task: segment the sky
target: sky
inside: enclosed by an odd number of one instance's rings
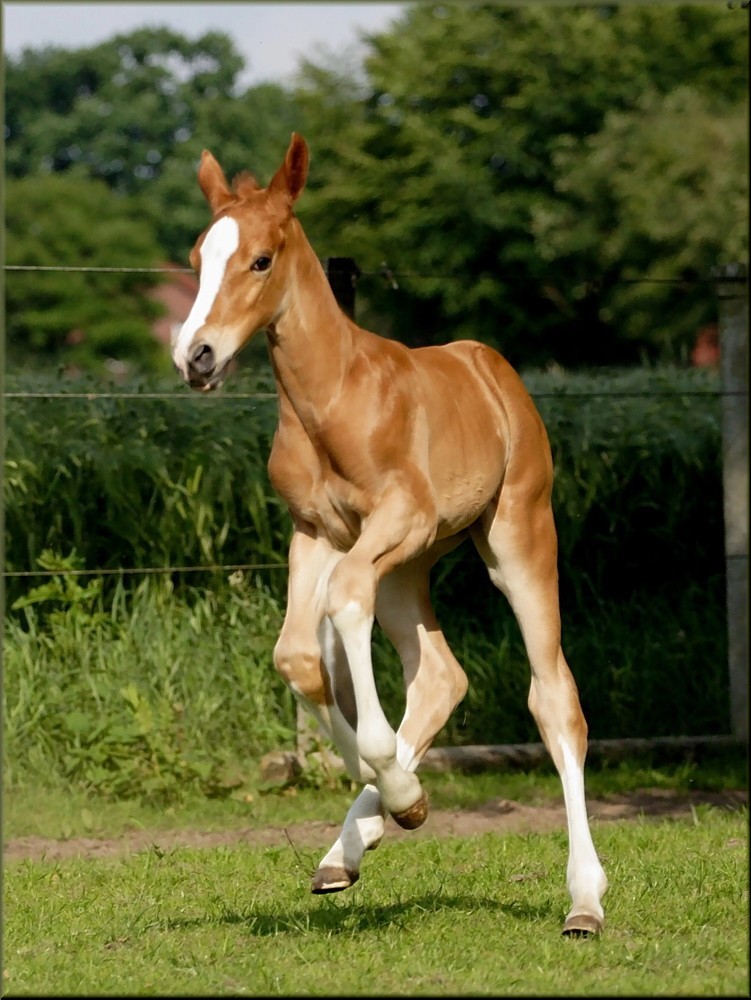
[[[317,59],[322,52],[342,55],[361,52],[360,31],[375,32],[387,29],[405,7],[404,3],[363,2],[359,3],[321,3],[307,2],[163,3],[63,3],[3,2],[3,55],[18,57],[25,48],[39,48],[50,45],[71,48],[87,47],[106,40],[115,34],[150,26],[167,26],[192,39],[210,30],[218,30],[230,35],[246,63],[246,71],[238,81],[247,86],[266,81],[281,83],[290,82],[303,55]]]

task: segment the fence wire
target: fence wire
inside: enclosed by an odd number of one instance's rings
[[[279,563],[223,564],[183,566],[76,569],[1,571],[0,576],[4,578],[48,578],[62,575],[80,577],[228,572],[267,571],[287,569],[287,561]],[[173,399],[196,400],[195,394],[190,392],[42,392],[21,391],[1,393],[5,400],[53,399],[58,400],[166,400]],[[584,392],[555,391],[531,393],[534,399],[562,399],[713,397],[739,396],[747,393],[715,389],[701,390],[622,391]],[[152,274],[194,274],[191,267],[146,267],[59,265],[31,265],[3,264],[5,272],[54,272]],[[720,281],[744,281],[745,277],[726,276],[722,278],[712,277],[655,277],[619,278],[617,283],[632,284],[716,285]],[[398,278],[430,278],[453,279],[464,275],[411,272],[393,272],[384,264],[378,271],[357,271],[357,277],[381,278],[394,287]],[[211,394],[209,399],[219,402],[256,400],[260,401],[277,400],[275,392],[221,393]],[[595,288],[600,279],[587,279]]]
[[[185,274],[195,274],[193,268],[176,266],[171,267],[161,266],[147,267],[64,265],[21,265],[3,264],[3,270],[14,272],[62,272],[95,273],[151,274],[162,273],[166,275]],[[380,278],[393,287],[394,279],[405,278],[416,278],[463,279],[467,276],[463,273],[449,273],[401,271],[393,271],[385,264],[379,269],[375,271],[357,269],[355,277],[375,277]],[[647,283],[685,285],[707,284],[714,285],[720,280],[727,281],[740,280],[733,277],[718,278],[689,275],[678,277],[664,277],[640,276],[632,278],[619,277],[614,284],[630,284]],[[577,279],[586,282],[596,289],[603,279],[596,277]],[[545,281],[544,276],[534,281]]]

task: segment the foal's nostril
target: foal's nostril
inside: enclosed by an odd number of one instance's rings
[[[196,373],[202,375],[207,375],[211,373],[215,366],[215,358],[213,350],[208,344],[199,344],[192,353],[190,361],[190,369]]]

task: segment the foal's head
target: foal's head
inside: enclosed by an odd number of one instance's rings
[[[285,159],[265,190],[248,173],[236,177],[231,188],[218,162],[209,151],[204,150],[198,173],[199,184],[212,212],[212,221],[196,242],[190,254],[191,265],[199,276],[199,291],[191,312],[172,344],[172,355],[175,366],[192,387],[204,391],[213,389],[222,383],[229,362],[257,331],[274,323],[283,305],[287,266],[285,250],[293,205],[303,190],[308,170],[308,150],[303,138],[294,132]]]

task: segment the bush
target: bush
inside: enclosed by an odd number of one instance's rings
[[[292,695],[270,665],[273,645],[282,620],[278,604],[268,593],[237,577],[220,595],[187,591],[176,601],[169,583],[148,577],[131,594],[118,584],[108,605],[101,598],[101,579],[81,585],[65,571],[75,568],[68,559],[51,582],[17,603],[18,614],[5,623],[6,666],[4,681],[5,784],[62,782],[110,798],[137,798],[162,803],[175,800],[191,788],[209,796],[225,796],[254,773],[254,761],[266,751],[294,741],[295,719]]]
[[[285,564],[288,523],[286,508],[271,492],[265,467],[276,418],[275,396],[264,399],[195,394],[170,382],[134,385],[132,396],[107,398],[77,396],[12,399],[7,422],[5,498],[7,542],[6,557],[9,570],[33,570],[43,549],[65,554],[75,551],[87,569],[153,568],[241,563]],[[41,378],[13,381],[8,391],[97,393],[102,385],[89,380],[59,382]],[[217,583],[227,574],[209,571],[199,575],[174,575],[175,585]],[[251,382],[254,394],[271,387]],[[13,599],[20,589],[11,581],[9,591]]]

